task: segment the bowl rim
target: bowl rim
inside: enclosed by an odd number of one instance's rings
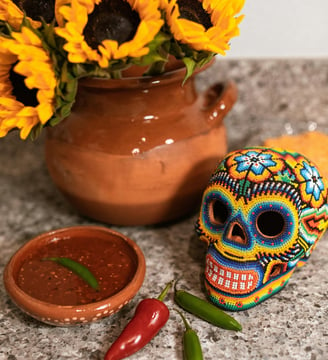
[[[37,308],[37,314],[38,318],[47,316],[50,311],[61,311],[61,318],[65,318],[74,310],[82,314],[88,311],[94,312],[105,311],[110,308],[121,308],[130,300],[135,296],[144,281],[146,264],[144,255],[139,246],[130,238],[119,232],[102,226],[92,225],[80,225],[61,228],[42,233],[29,240],[20,247],[11,257],[5,267],[3,277],[5,288],[12,301],[30,315],[35,317],[33,309]],[[19,256],[25,252],[35,244],[41,241],[47,242],[56,238],[60,239],[64,239],[66,234],[75,234],[80,231],[87,231],[91,233],[101,232],[118,237],[125,241],[133,251],[136,256],[137,264],[135,272],[131,280],[118,292],[111,296],[95,302],[78,305],[61,305],[51,303],[37,299],[28,294],[19,287],[15,279],[14,270],[16,264],[19,260]]]

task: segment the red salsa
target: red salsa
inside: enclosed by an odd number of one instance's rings
[[[79,305],[99,301],[112,295],[118,292],[130,282],[134,275],[137,267],[137,262],[136,255],[125,241],[117,237],[113,236],[111,240],[106,240],[99,238],[82,237],[76,238],[68,238],[57,240],[53,240],[43,247],[32,253],[29,256],[22,265],[18,274],[17,283],[20,288],[31,296],[43,301],[59,305]],[[66,257],[78,262],[90,270],[97,280],[99,285],[99,290],[95,290],[83,279],[69,269],[53,261],[43,259],[52,257]]]

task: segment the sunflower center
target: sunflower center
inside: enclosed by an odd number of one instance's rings
[[[83,32],[86,41],[91,48],[96,49],[100,45],[102,41],[108,39],[117,41],[120,44],[132,40],[140,23],[140,18],[138,13],[132,9],[128,2],[123,0],[104,0],[99,4],[97,5],[92,13],[88,17],[88,22]]]
[[[34,20],[39,20],[42,18],[47,22],[45,23],[50,23],[54,18],[54,8],[55,0],[13,0],[14,4],[27,14],[27,16]]]
[[[19,74],[18,74],[13,70],[14,64],[11,68],[9,72],[9,79],[12,85],[13,91],[12,89],[12,94],[16,99],[18,101],[22,103],[26,106],[36,107],[38,105],[37,96],[37,89],[28,89],[26,86],[24,81],[25,77]]]
[[[202,6],[202,3],[198,0],[178,0],[177,3],[179,7],[180,17],[200,24],[203,25],[206,30],[213,26],[210,16],[204,9]]]

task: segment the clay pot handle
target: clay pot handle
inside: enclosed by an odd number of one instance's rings
[[[205,91],[204,96],[202,110],[207,116],[207,121],[210,126],[213,127],[219,126],[226,115],[231,109],[237,99],[237,88],[234,82],[229,81],[227,82],[219,82],[212,85],[209,89]]]

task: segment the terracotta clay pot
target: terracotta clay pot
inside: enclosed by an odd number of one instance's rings
[[[236,100],[237,90],[233,83],[216,84],[200,95],[196,93],[194,78],[189,79],[182,87],[185,69],[178,69],[157,77],[131,77],[118,80],[86,79],[80,81],[76,103],[70,116],[58,125],[48,129],[45,148],[47,166],[54,182],[71,203],[81,214],[106,223],[120,225],[140,225],[161,223],[177,219],[192,213],[200,205],[201,195],[216,164],[223,158],[227,151],[226,134],[223,118],[229,111]]]

